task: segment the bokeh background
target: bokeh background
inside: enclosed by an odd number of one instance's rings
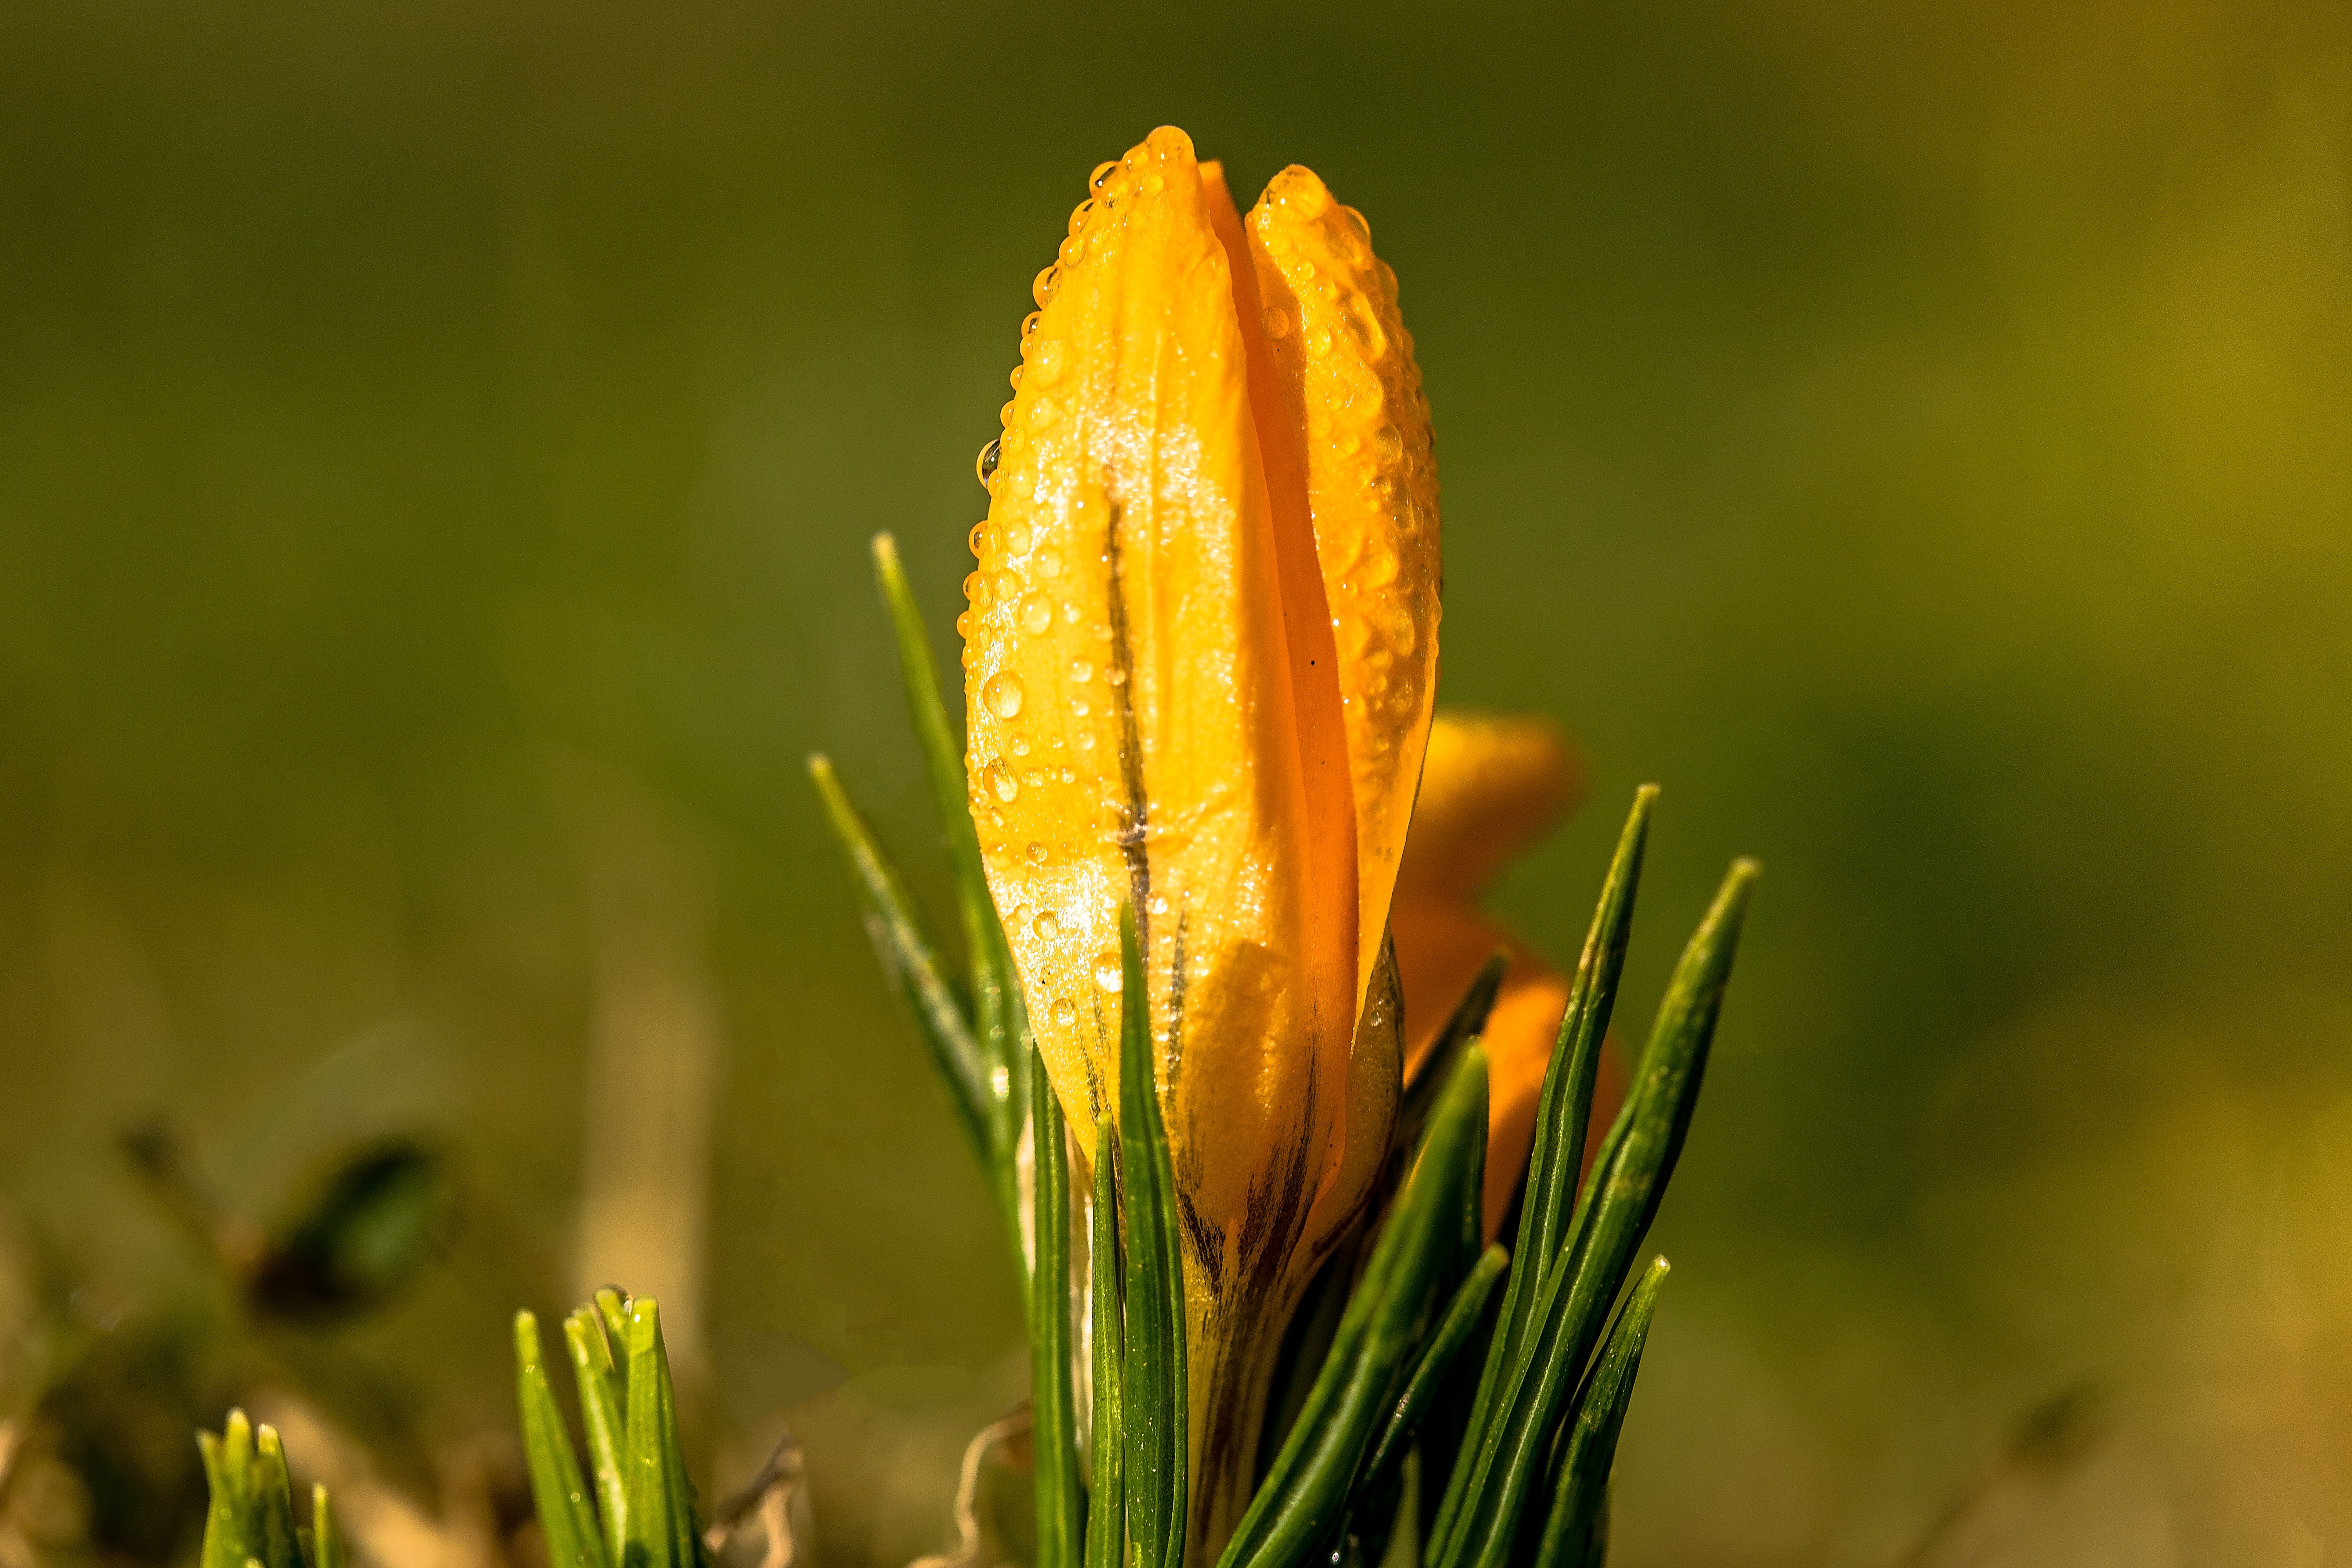
[[[945,647],[1019,318],[1088,170],[1162,121],[1184,124],[1245,191],[1297,160],[1363,210],[1402,284],[1443,440],[1447,700],[1558,713],[1590,764],[1588,804],[1497,900],[1544,947],[1570,954],[1633,784],[1667,786],[1621,1025],[1634,1029],[1728,858],[1769,867],[1695,1135],[1656,1239],[1677,1263],[1617,1475],[1621,1563],[2299,1563],[2352,1540],[2352,10],[2326,0],[2118,0],[1142,7],[865,5],[10,0],[0,5],[0,1134],[12,1409],[35,1396],[42,1344],[192,1321],[172,1364],[205,1392],[334,1385],[407,1436],[423,1510],[508,1426],[507,1311],[559,1308],[606,1266],[660,1283],[714,1486],[740,1484],[786,1418],[809,1446],[821,1563],[866,1568],[944,1545],[956,1453],[1023,1385],[1018,1306],[979,1178],[872,962],[801,765],[825,748],[939,910],[947,907],[864,543],[895,530]],[[237,1215],[276,1214],[351,1140],[420,1139],[457,1194],[439,1261],[352,1321],[254,1330],[252,1360],[188,1370],[240,1309],[118,1144],[141,1125],[177,1140],[183,1185]]]

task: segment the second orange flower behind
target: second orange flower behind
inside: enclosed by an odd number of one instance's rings
[[[1245,216],[1181,132],[1165,128],[1094,174],[1055,263],[1039,277],[1001,435],[981,459],[992,500],[962,619],[972,816],[1042,1056],[1085,1156],[1117,1095],[1119,907],[1134,906],[1185,1247],[1194,1561],[1216,1551],[1246,1501],[1271,1363],[1299,1292],[1360,1210],[1389,1149],[1407,1041],[1423,1049],[1482,962],[1507,940],[1472,903],[1500,861],[1565,805],[1573,779],[1550,729],[1485,721],[1432,727],[1439,614],[1439,523],[1429,416],[1390,269],[1373,256],[1365,222],[1303,167],[1282,171]],[[1534,1101],[1566,987],[1517,949],[1487,1037],[1494,1076],[1489,1230],[1524,1162]]]

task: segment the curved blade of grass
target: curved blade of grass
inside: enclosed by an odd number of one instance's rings
[[[551,1568],[606,1568],[600,1530],[579,1462],[542,1364],[540,1329],[532,1312],[520,1311],[513,1323],[520,1421],[530,1485]]]
[[[1221,1559],[1222,1568],[1289,1568],[1326,1543],[1340,1520],[1365,1453],[1397,1393],[1423,1313],[1454,1243],[1465,1193],[1476,1187],[1483,1175],[1487,1110],[1487,1068],[1484,1050],[1474,1045],[1465,1047],[1431,1117],[1419,1158],[1376,1245],[1308,1401]]]
[[[1545,1280],[1525,1374],[1489,1440],[1478,1450],[1453,1536],[1440,1545],[1439,1568],[1499,1568],[1507,1560],[1520,1511],[1551,1444],[1568,1394],[1580,1376],[1661,1199],[1687,1132],[1758,865],[1743,859],[1734,866],[1679,962],[1667,989],[1607,1167],[1600,1171],[1571,1221],[1567,1258]]]
[[[1489,1342],[1469,1420],[1430,1533],[1433,1557],[1447,1548],[1480,1459],[1489,1459],[1498,1427],[1528,1370],[1529,1328],[1544,1285],[1558,1264],[1563,1223],[1580,1170],[1599,1060],[1628,947],[1648,832],[1659,791],[1654,784],[1639,787],[1604,880],[1538,1099],[1527,1188],[1520,1207],[1515,1258],[1495,1332]]]
[[[625,1459],[626,1419],[625,1378],[615,1363],[596,1307],[573,1311],[563,1325],[567,1354],[572,1365],[596,1495],[605,1561],[613,1565],[622,1563],[629,1514]]]
[[[1036,1253],[1031,1289],[1030,1338],[1033,1388],[1034,1488],[1037,1533],[1034,1568],[1080,1568],[1082,1507],[1071,1363],[1069,1179],[1064,1120],[1055,1093],[1041,1064],[1034,1063],[1029,1078],[1035,1169],[1034,1217]]]
[[[349,1554],[332,1510],[328,1489],[322,1484],[314,1484],[312,1536],[314,1568],[350,1568]]]
[[[1092,1487],[1086,1523],[1085,1568],[1122,1568],[1124,1547],[1124,1431],[1122,1413],[1122,1375],[1126,1351],[1121,1302],[1121,1269],[1117,1168],[1118,1132],[1114,1121],[1107,1115],[1098,1119],[1090,1236],[1092,1352]]]
[[[994,1162],[1009,1168],[1029,1107],[1025,1080],[1030,1066],[1020,994],[1009,951],[987,882],[970,807],[963,751],[945,710],[928,632],[900,564],[892,535],[883,531],[872,541],[877,584],[893,626],[908,710],[919,747],[948,854],[970,961],[973,1033],[982,1066],[982,1117],[987,1122]]]
[[[1181,1257],[1171,1158],[1159,1100],[1146,990],[1131,907],[1121,906],[1122,978],[1119,1156],[1126,1244],[1125,1310],[1126,1359],[1122,1389],[1126,1444],[1123,1478],[1129,1568],[1182,1568],[1187,1499],[1187,1373]]]
[[[635,1296],[628,1303],[626,1341],[628,1402],[622,1471],[629,1507],[620,1560],[627,1568],[694,1568],[697,1558],[691,1489],[687,1479],[676,1419],[675,1402],[656,1300]]]
[[[1535,1568],[1600,1568],[1599,1545],[1612,1465],[1661,1285],[1670,1267],[1663,1257],[1654,1259],[1624,1305],[1580,1397],[1578,1408],[1568,1427],[1552,1500],[1537,1552]]]
[[[849,858],[868,933],[887,976],[908,1006],[947,1085],[954,1110],[984,1167],[995,1177],[1001,1163],[995,1138],[990,1071],[961,1000],[958,997],[902,879],[841,785],[826,756],[813,753],[806,763],[832,829]]]

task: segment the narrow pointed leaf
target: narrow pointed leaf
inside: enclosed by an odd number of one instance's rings
[[[350,1568],[349,1553],[331,1507],[329,1490],[323,1484],[314,1484],[312,1535],[314,1562],[313,1568]]]
[[[1122,965],[1119,1156],[1126,1244],[1126,1360],[1122,1394],[1126,1448],[1123,1477],[1129,1568],[1182,1568],[1187,1502],[1187,1381],[1181,1267],[1171,1157],[1160,1104],[1144,978],[1137,945],[1132,907],[1121,908]]]
[[[600,1517],[605,1562],[615,1566],[623,1564],[630,1510],[625,1461],[626,1409],[624,1377],[616,1372],[601,1321],[601,1307],[575,1311],[564,1323],[565,1346],[573,1368]]]
[[[255,1507],[259,1517],[262,1550],[257,1554],[265,1568],[306,1568],[300,1551],[293,1512],[291,1484],[279,1435],[273,1426],[264,1424],[257,1428]]]
[[[515,1315],[514,1331],[520,1413],[529,1475],[551,1568],[605,1568],[604,1549],[592,1500],[543,1365],[539,1328],[534,1315],[525,1310]]]
[[[1098,1119],[1090,1221],[1092,1447],[1091,1496],[1086,1521],[1085,1568],[1121,1568],[1124,1553],[1124,1438],[1122,1385],[1126,1350],[1121,1301],[1121,1264],[1116,1158],[1118,1147],[1115,1122],[1108,1114]]]
[[[812,755],[807,765],[834,833],[848,858],[870,938],[887,973],[908,1005],[948,1087],[951,1103],[985,1170],[994,1175],[999,1161],[993,1138],[990,1072],[969,1018],[899,875],[845,794],[825,756]]]
[[[1034,1487],[1037,1534],[1034,1568],[1080,1568],[1082,1507],[1071,1363],[1069,1225],[1071,1209],[1065,1123],[1055,1091],[1041,1067],[1029,1075],[1035,1173],[1034,1216],[1036,1252],[1032,1281],[1030,1331],[1033,1391]]]
[[[623,1464],[629,1511],[620,1562],[627,1568],[694,1568],[696,1552],[690,1489],[686,1480],[667,1360],[660,1331],[657,1304],[652,1298],[635,1297],[629,1301],[626,1341],[628,1399]]]
[[[1474,1200],[1483,1172],[1487,1111],[1487,1074],[1485,1052],[1474,1045],[1464,1050],[1429,1121],[1419,1157],[1376,1245],[1308,1401],[1221,1560],[1224,1568],[1290,1568],[1331,1539],[1365,1454],[1400,1393],[1419,1328],[1452,1248],[1466,1194]]]
[[[1672,1173],[1694,1110],[1747,902],[1759,868],[1746,860],[1736,863],[1675,971],[1610,1154],[1570,1224],[1568,1258],[1547,1279],[1532,1329],[1527,1371],[1475,1461],[1453,1535],[1440,1544],[1439,1568],[1499,1568],[1507,1561],[1518,1519],[1551,1446],[1568,1394],[1580,1378]]]
[[[246,1568],[247,1562],[259,1559],[263,1548],[260,1521],[253,1504],[255,1490],[254,1439],[251,1425],[243,1410],[231,1410],[220,1436],[200,1432],[197,1439],[207,1476],[209,1493],[206,1524],[200,1553],[200,1568]]]
[[[1436,1329],[1420,1352],[1404,1388],[1392,1407],[1364,1466],[1365,1485],[1375,1484],[1401,1464],[1428,1405],[1471,1338],[1491,1296],[1508,1267],[1509,1254],[1499,1243],[1488,1247],[1456,1290]]]
[[[929,637],[898,560],[894,539],[887,532],[876,535],[872,545],[879,590],[892,621],[908,710],[917,737],[948,854],[970,963],[972,1031],[982,1068],[982,1108],[994,1165],[1008,1173],[1028,1109],[1024,1079],[1031,1067],[1019,990],[1007,944],[989,889],[970,807],[963,751],[945,710]]]
[[[1527,1187],[1520,1208],[1515,1258],[1464,1438],[1430,1532],[1433,1561],[1450,1546],[1470,1484],[1492,1460],[1494,1446],[1529,1365],[1529,1329],[1545,1283],[1558,1264],[1564,1215],[1573,1200],[1598,1066],[1629,941],[1648,831],[1659,790],[1643,784],[1635,798],[1606,876],[1540,1093]],[[1605,1154],[1594,1170],[1607,1170]]]
[[[1600,1568],[1610,1473],[1661,1285],[1670,1267],[1663,1257],[1653,1260],[1626,1303],[1580,1394],[1578,1408],[1567,1430],[1554,1492],[1537,1553],[1536,1568]]]

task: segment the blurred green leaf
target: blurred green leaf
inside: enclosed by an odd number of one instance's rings
[[[572,1368],[595,1489],[606,1563],[621,1563],[630,1512],[625,1477],[625,1383],[619,1361],[614,1354],[601,1304],[575,1310],[564,1322],[565,1344]]]
[[[533,1314],[522,1311],[516,1315],[514,1329],[520,1418],[529,1475],[551,1568],[608,1568],[594,1509],[563,1419],[544,1371],[538,1323]]]

